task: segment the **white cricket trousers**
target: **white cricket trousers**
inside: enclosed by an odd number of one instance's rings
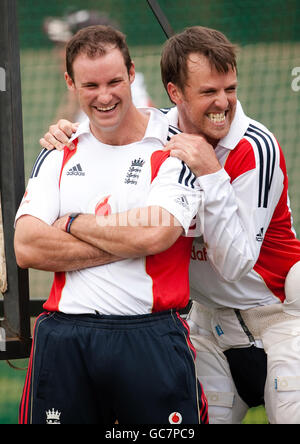
[[[218,328],[222,328],[222,314],[214,315],[215,310],[210,310],[194,301],[190,312],[187,318],[191,332],[191,339],[197,353],[196,363],[198,376],[201,382],[208,401],[210,424],[237,424],[241,423],[248,410],[247,404],[242,400],[237,391],[224,351],[229,348],[240,348],[243,340],[240,325],[232,325],[232,331],[228,331],[228,321],[225,325],[227,331],[219,338],[213,320],[218,319]],[[273,424],[300,424],[300,316],[287,315],[285,312],[280,323],[280,315],[275,324],[267,325],[263,327],[259,338],[254,335],[256,340],[260,341],[267,355],[267,373],[264,394],[265,406],[269,422]],[[232,324],[239,322],[232,309],[233,314],[230,318]],[[246,347],[248,339],[245,334],[245,342],[241,346]],[[250,325],[249,331],[255,322],[255,317]],[[228,320],[229,308],[225,312]],[[240,337],[237,338],[236,331]]]

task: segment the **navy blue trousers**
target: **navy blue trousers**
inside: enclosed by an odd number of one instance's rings
[[[19,424],[114,424],[116,420],[121,424],[193,424],[208,423],[207,402],[201,386],[197,379],[194,361],[195,357],[193,348],[189,340],[189,332],[186,323],[175,311],[135,316],[74,315],[67,315],[60,313],[44,313],[37,320],[34,332],[30,361],[20,406]]]

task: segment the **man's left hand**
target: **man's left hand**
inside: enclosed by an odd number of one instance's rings
[[[214,149],[202,136],[190,134],[182,133],[172,137],[170,141],[166,144],[165,149],[170,151],[170,156],[179,158],[180,160],[184,161],[194,174],[198,177],[205,175],[214,173],[218,171],[222,168],[215,154]]]

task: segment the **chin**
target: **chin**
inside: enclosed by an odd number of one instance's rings
[[[219,140],[223,138],[228,134],[230,129],[230,125],[226,125],[226,127],[214,130],[215,131],[208,132],[210,133],[206,136],[212,139]]]

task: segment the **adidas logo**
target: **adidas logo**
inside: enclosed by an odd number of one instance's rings
[[[264,238],[264,228],[262,227],[259,232],[258,234],[257,232],[256,238],[257,242],[262,242]]]
[[[80,164],[78,164],[67,171],[67,176],[85,176],[85,171],[84,173]]]
[[[183,195],[179,196],[179,197],[175,199],[175,202],[182,206],[183,207],[187,209],[189,208],[189,204],[187,199],[185,195]]]

